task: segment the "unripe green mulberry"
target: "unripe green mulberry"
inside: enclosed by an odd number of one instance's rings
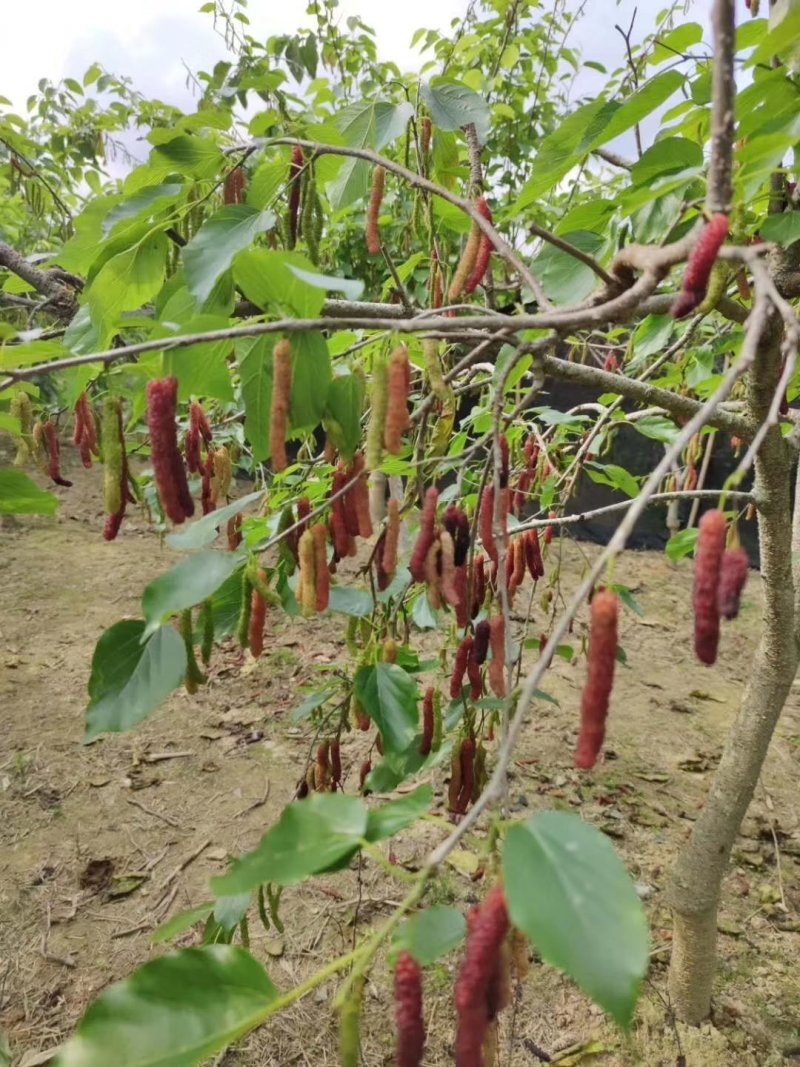
[[[122,479],[123,473],[123,453],[119,430],[120,408],[121,401],[110,396],[105,399],[102,410],[101,436],[104,466],[104,506],[107,514],[116,514],[121,510],[123,489]]]

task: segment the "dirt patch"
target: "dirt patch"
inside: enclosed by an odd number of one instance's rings
[[[266,655],[255,665],[230,643],[215,654],[209,685],[193,698],[178,692],[138,730],[82,745],[86,685],[95,640],[110,623],[138,613],[142,588],[177,559],[137,517],[126,523],[117,543],[103,543],[99,473],[72,467],[57,519],[6,521],[0,528],[2,746],[0,768],[0,1018],[19,1057],[59,1044],[95,993],[151,956],[150,931],[166,917],[208,899],[208,878],[225,869],[229,857],[251,848],[291,797],[312,740],[288,715],[321,665],[345,660],[341,616],[294,624],[271,611]],[[672,1027],[666,1007],[666,967],[671,929],[662,894],[670,861],[700,807],[749,669],[760,613],[760,581],[751,576],[741,617],[724,631],[720,664],[709,671],[691,657],[690,563],[671,564],[662,554],[635,553],[618,562],[614,579],[630,586],[643,614],[625,611],[620,634],[629,665],[618,670],[605,761],[592,776],[580,776],[570,766],[584,663],[556,660],[543,685],[559,704],[539,703],[530,717],[511,780],[510,808],[517,815],[555,806],[578,811],[613,837],[646,902],[651,923],[653,963],[632,1034],[626,1040],[558,973],[538,963],[502,1024],[500,1062],[527,1066],[574,1046],[581,1060],[615,1067],[676,1065],[681,1050],[689,1067],[787,1064],[800,1042],[800,988],[795,963],[800,944],[800,836],[796,782],[800,689],[793,690],[725,883],[715,1024],[694,1031]],[[252,949],[286,990],[351,945],[356,933],[389,915],[405,889],[371,861],[284,893],[282,937],[251,922]],[[226,1054],[224,1064],[337,1063],[332,982]],[[425,975],[431,1036],[425,1064],[451,1064],[453,955]],[[391,996],[385,970],[378,964],[368,985],[364,1026],[364,1064],[390,1063],[392,1050]],[[467,905],[484,892],[463,871],[449,867],[428,898]],[[414,864],[442,836],[439,828],[425,823],[394,844],[401,864]],[[595,549],[564,542],[561,571],[570,586]],[[351,734],[344,747],[346,768],[353,774],[368,742]],[[586,618],[577,621],[572,642],[579,652]],[[518,593],[517,609],[524,612],[531,589]],[[441,771],[433,780],[441,806],[444,785]],[[531,602],[534,621],[545,618],[537,597]],[[193,929],[179,943],[199,940]]]

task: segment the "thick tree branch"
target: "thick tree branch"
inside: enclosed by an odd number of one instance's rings
[[[605,371],[599,368],[573,362],[546,355],[540,358],[545,374],[597,388],[598,393],[614,392],[638,403],[660,407],[682,420],[693,418],[702,407],[700,403],[692,399],[626,376]],[[747,439],[753,436],[754,430],[749,420],[740,415],[717,408],[709,424]]]
[[[5,267],[47,298],[48,305],[58,317],[66,321],[71,320],[77,312],[78,306],[77,301],[72,291],[64,285],[64,281],[71,281],[76,289],[82,287],[82,282],[57,269],[44,271],[32,264],[22,255],[5,243],[0,242],[0,267]]]
[[[735,36],[735,0],[715,0],[712,17],[714,60],[712,82],[711,160],[709,169],[707,205],[710,212],[729,214],[732,206],[733,191],[732,176],[732,156],[734,136],[734,109],[736,89],[734,74]]]
[[[532,329],[551,329],[564,332],[628,321],[636,311],[639,315],[666,314],[675,298],[669,294],[651,295],[657,279],[647,275],[640,279],[627,291],[603,304],[587,304],[544,313],[507,316],[477,308],[477,314],[455,318],[443,317],[440,313],[422,312],[409,318],[399,305],[363,304],[335,301],[326,303],[324,316],[316,319],[285,319],[234,326],[218,330],[135,343],[100,352],[71,356],[45,363],[12,369],[0,383],[0,392],[23,380],[85,364],[99,362],[130,361],[147,352],[175,350],[200,343],[260,336],[273,333],[291,333],[343,329],[382,330],[424,334],[434,337],[478,343],[486,339],[484,331],[502,327],[509,332]],[[380,311],[379,315],[370,314],[371,308]]]

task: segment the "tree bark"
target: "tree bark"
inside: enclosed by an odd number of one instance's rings
[[[667,893],[674,917],[673,942],[669,979],[670,999],[678,1020],[697,1025],[709,1015],[715,966],[717,916],[722,882],[739,828],[755,791],[771,738],[798,668],[798,648],[794,632],[795,607],[792,569],[791,452],[777,427],[769,432],[755,462],[755,491],[759,506],[759,529],[763,599],[763,629],[736,720],[729,733],[706,803],[677,859]],[[748,408],[755,422],[765,419],[780,370],[780,334],[774,321],[764,338],[748,384]]]

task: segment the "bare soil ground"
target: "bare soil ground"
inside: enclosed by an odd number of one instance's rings
[[[320,664],[346,660],[341,616],[296,623],[270,612],[266,655],[255,664],[229,644],[216,654],[210,684],[193,698],[178,692],[137,731],[82,745],[86,685],[95,640],[110,623],[138,613],[141,590],[178,558],[135,516],[112,545],[102,541],[100,473],[73,467],[57,518],[7,520],[0,528],[0,1023],[8,1033],[17,1065],[31,1067],[69,1034],[91,997],[153,955],[148,935],[164,918],[208,898],[208,877],[225,870],[228,858],[252,847],[290,799],[308,754],[310,737],[289,718]],[[790,698],[725,884],[714,1022],[694,1031],[672,1024],[665,999],[671,923],[662,898],[670,862],[700,807],[748,672],[760,615],[760,580],[752,574],[741,618],[725,628],[719,665],[703,669],[691,656],[691,562],[672,564],[661,554],[630,553],[619,562],[615,575],[633,589],[644,616],[625,611],[621,634],[629,666],[618,671],[605,761],[592,776],[580,776],[570,766],[584,663],[557,660],[546,676],[546,688],[560,703],[536,706],[514,768],[510,807],[520,815],[554,805],[573,810],[611,834],[646,902],[652,930],[652,966],[630,1038],[625,1038],[560,974],[537,962],[501,1027],[500,1063],[520,1067],[540,1062],[589,1063],[612,1067],[767,1067],[800,1061],[800,834],[797,768],[800,733],[800,688]],[[284,936],[251,923],[252,947],[279,987],[286,990],[351,945],[355,934],[387,916],[405,890],[374,863],[360,869],[318,878],[283,895]],[[253,1067],[337,1063],[332,981],[217,1061]],[[459,960],[457,951],[425,977],[430,1036],[426,1065],[452,1064],[452,976]],[[391,987],[380,964],[368,984],[362,1060],[367,1067],[392,1063]],[[484,892],[462,869],[450,866],[429,898],[468,905]],[[442,832],[426,823],[394,844],[400,864],[418,861]],[[564,542],[561,574],[569,588],[592,549]],[[351,736],[344,747],[352,784],[366,741]],[[178,940],[186,946],[200,939],[196,928]],[[442,804],[444,773],[433,782]]]

